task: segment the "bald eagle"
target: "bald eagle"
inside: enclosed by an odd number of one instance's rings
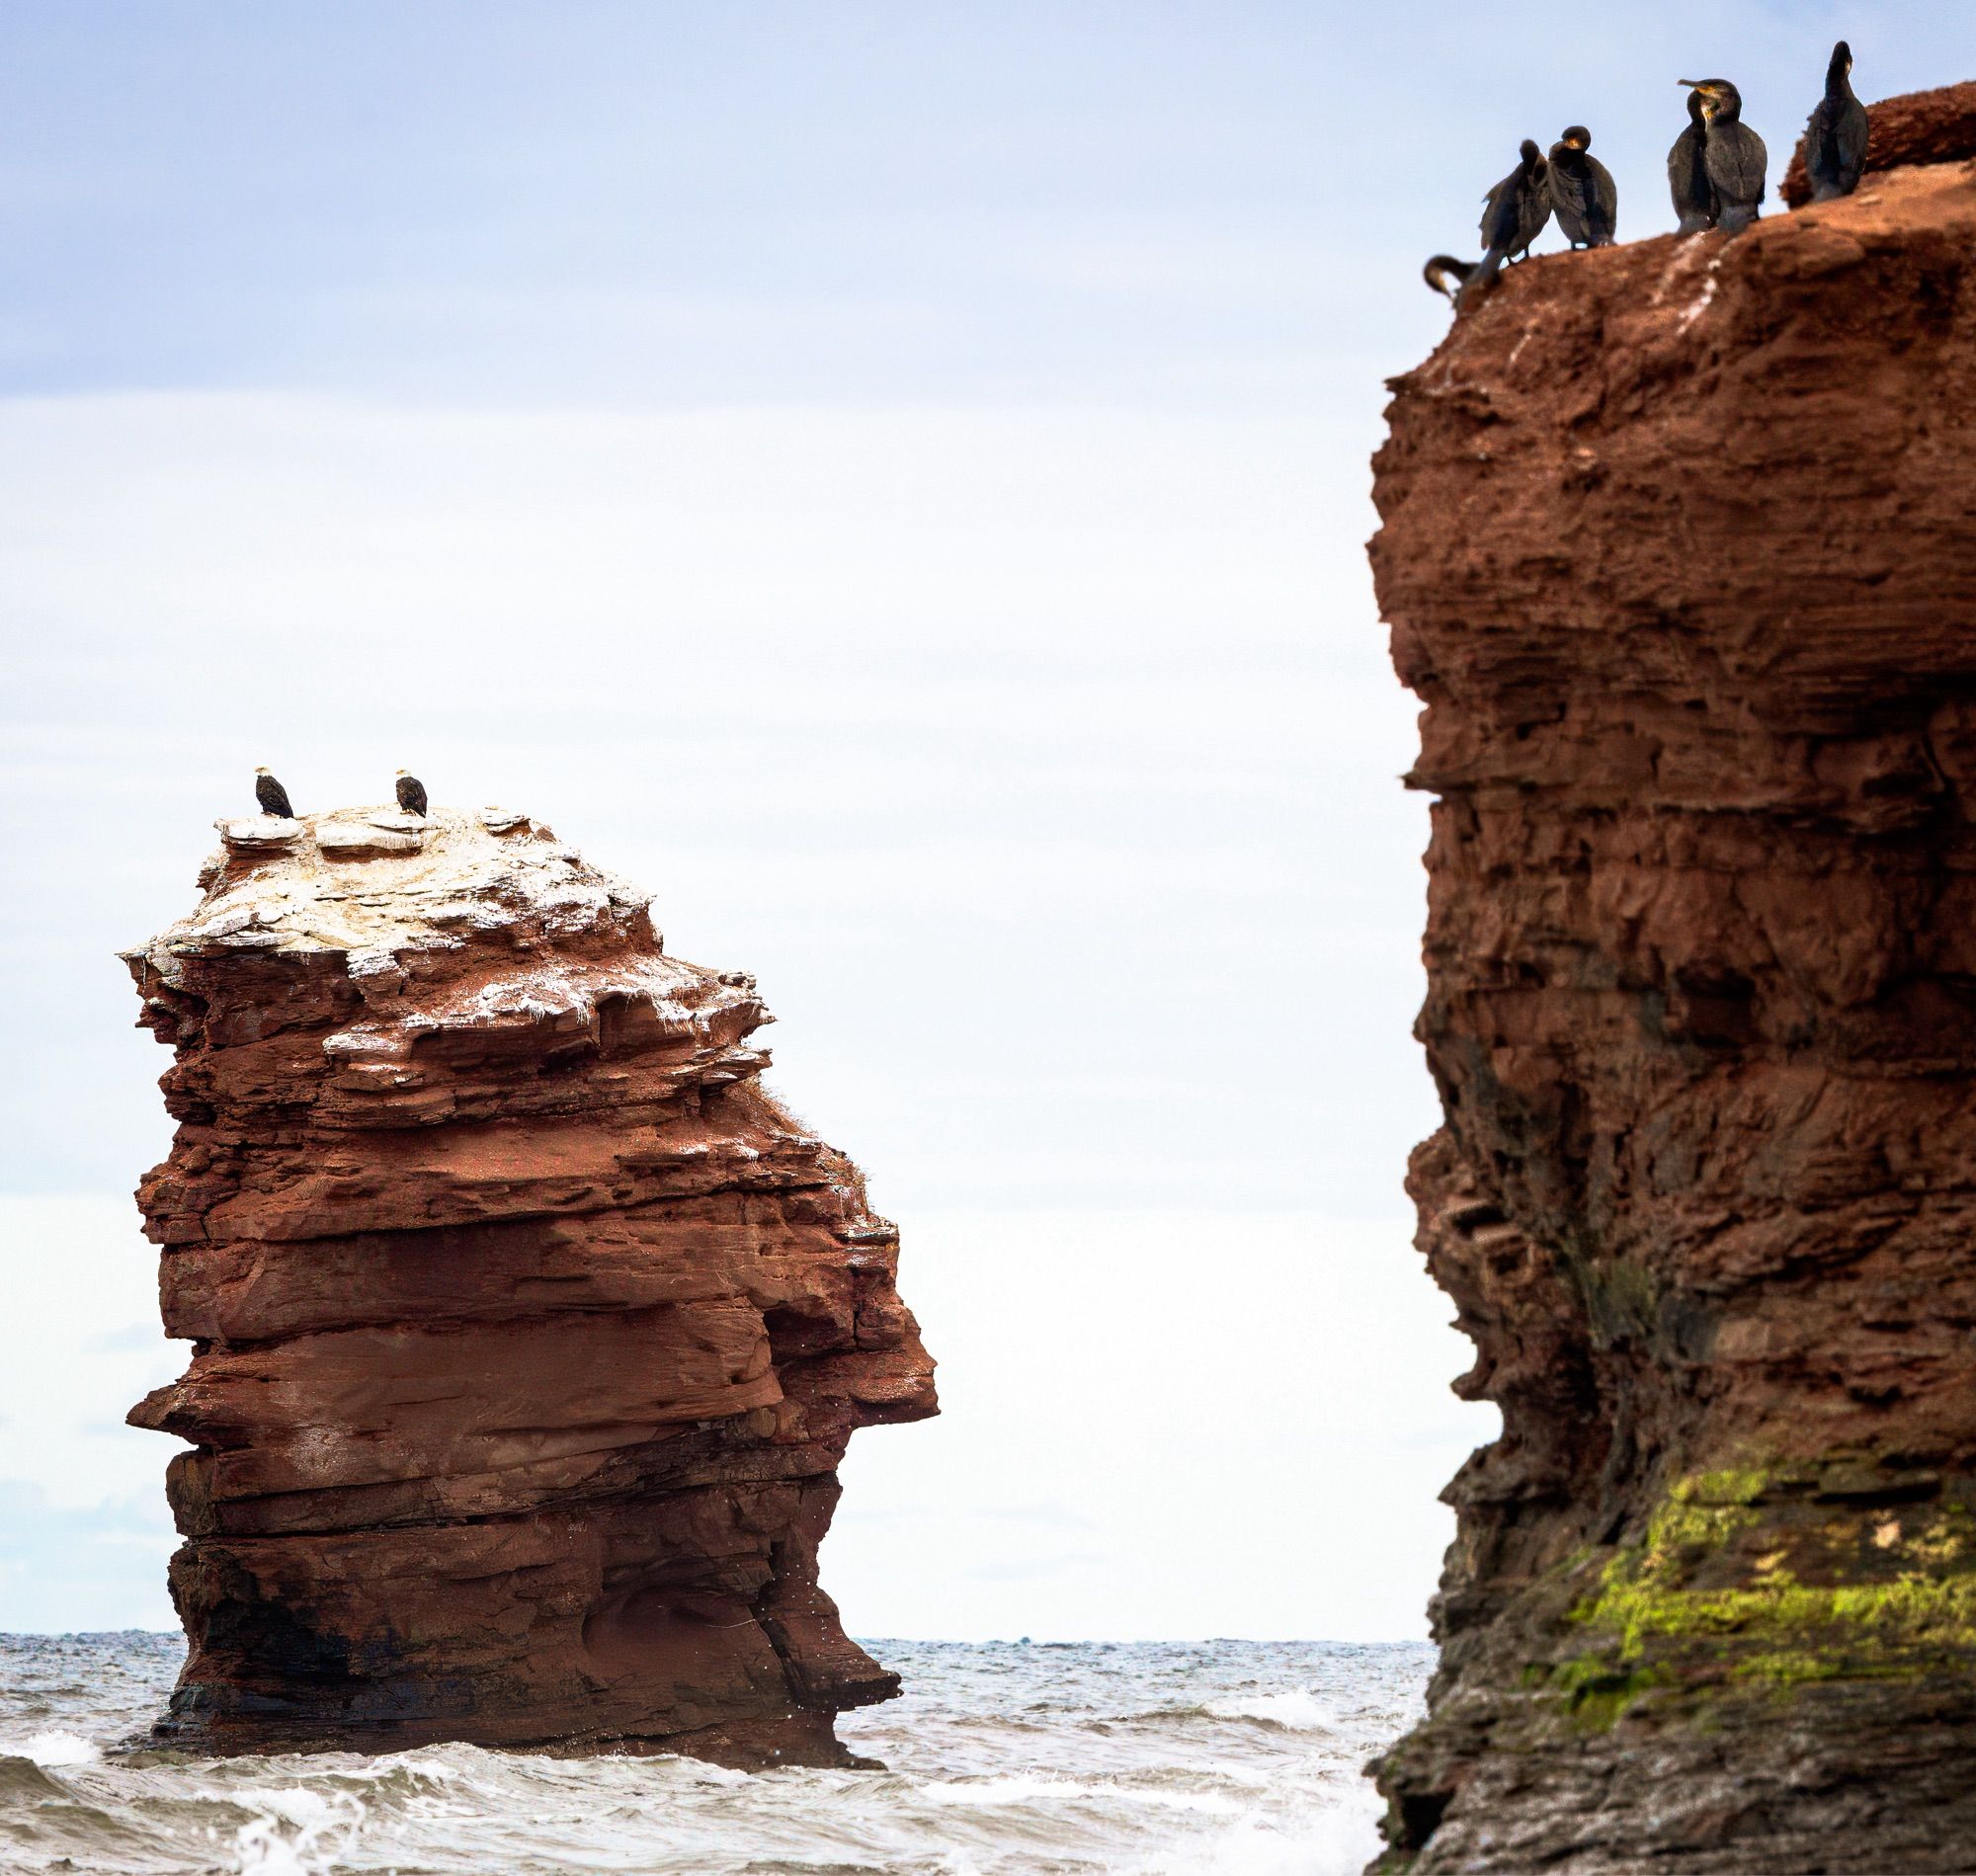
[[[423,817],[428,813],[428,794],[421,781],[401,768],[396,773],[395,791],[398,804],[403,811]]]
[[[255,793],[260,808],[267,815],[283,818],[294,818],[294,812],[286,789],[265,765],[256,768]]]

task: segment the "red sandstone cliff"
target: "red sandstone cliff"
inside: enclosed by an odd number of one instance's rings
[[[594,869],[524,815],[365,811],[225,823],[199,910],[128,958],[148,1025],[178,1056],[162,1085],[179,1126],[171,1156],[141,1185],[169,1334],[194,1340],[191,1368],[130,1416],[194,1442],[170,1467],[169,1492],[185,1540],[170,1575],[193,1649],[160,1736],[206,1749],[388,1748],[437,1739],[684,1752],[744,1762],[840,1760],[833,1713],[894,1694],[898,1682],[844,1636],[815,1563],[838,1494],[835,1470],[855,1427],[935,1413],[930,1363],[895,1287],[897,1233],[867,1210],[861,1174],[763,1092],[753,1031],[770,1020],[750,978],[667,957],[641,895]]]
[[[1744,237],[1666,238],[1520,266],[1396,391],[1376,471],[1375,576],[1400,674],[1426,703],[1415,785],[1434,792],[1423,1039],[1446,1116],[1412,1168],[1424,1251],[1478,1350],[1457,1391],[1499,1403],[1505,1430],[1448,1488],[1460,1521],[1434,1613],[1443,1652],[1427,1721],[1382,1761],[1392,1868],[1429,1872],[1871,1872],[1976,1870],[1976,162],[1968,89],[1903,104],[1892,161],[1850,200],[1764,220]]]

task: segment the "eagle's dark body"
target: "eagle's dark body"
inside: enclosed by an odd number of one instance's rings
[[[1486,250],[1496,255],[1498,267],[1502,259],[1524,255],[1550,219],[1551,208],[1547,188],[1547,166],[1535,143],[1526,139],[1521,147],[1519,167],[1487,193],[1480,229]],[[1484,267],[1494,274],[1485,255]]]
[[[428,796],[424,786],[416,777],[406,775],[397,777],[395,785],[396,797],[399,806],[403,811],[423,817],[428,812]]]
[[[1842,41],[1835,47],[1828,70],[1825,96],[1809,118],[1804,143],[1804,160],[1814,203],[1852,194],[1856,189],[1864,161],[1869,129],[1867,114],[1849,84],[1852,61],[1849,44]]]
[[[1559,226],[1574,247],[1593,247],[1612,244],[1616,234],[1617,188],[1608,170],[1584,147],[1590,135],[1575,125],[1549,150],[1547,180],[1549,201]]]
[[[1521,146],[1519,167],[1489,190],[1479,227],[1486,253],[1461,287],[1457,304],[1473,289],[1487,287],[1495,281],[1505,260],[1526,253],[1549,220],[1551,212],[1545,158],[1533,140],[1524,139]]]
[[[1703,231],[1715,225],[1720,205],[1706,168],[1706,131],[1699,93],[1690,91],[1688,101],[1689,123],[1669,151],[1667,166],[1672,201],[1679,219],[1678,233],[1688,234]]]
[[[1704,105],[1704,160],[1707,177],[1717,200],[1716,225],[1733,234],[1757,219],[1766,190],[1768,154],[1764,139],[1740,120],[1742,103],[1738,89],[1726,80],[1708,80],[1701,87]]]
[[[283,818],[294,818],[294,812],[284,785],[270,774],[257,775],[255,789],[258,804],[265,814]]]
[[[1767,149],[1760,135],[1739,122],[1725,122],[1718,119],[1709,125],[1706,150],[1707,174],[1719,201],[1718,225],[1734,231],[1758,217],[1766,185]]]

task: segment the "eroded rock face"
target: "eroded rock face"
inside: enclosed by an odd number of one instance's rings
[[[745,1763],[841,1761],[833,1713],[894,1694],[898,1682],[844,1636],[815,1558],[838,1495],[835,1470],[854,1428],[935,1413],[932,1367],[895,1286],[897,1232],[867,1209],[861,1174],[763,1092],[754,1033],[769,1018],[751,978],[667,957],[642,895],[592,868],[526,815],[363,811],[224,823],[199,910],[128,958],[148,1026],[178,1054],[162,1085],[179,1126],[171,1156],[140,1186],[169,1334],[195,1342],[191,1367],[129,1417],[194,1442],[169,1468],[169,1493],[183,1534],[171,1586],[193,1649],[160,1736],[206,1750],[384,1749],[433,1740],[689,1753]]]
[[[1457,1391],[1501,1405],[1505,1430],[1448,1488],[1460,1521],[1434,1614],[1443,1653],[1427,1721],[1382,1761],[1392,1868],[1428,1872],[1895,1872],[1976,1868],[1976,163],[1945,161],[1870,175],[1853,199],[1765,220],[1743,237],[1667,238],[1519,266],[1396,391],[1376,471],[1375,576],[1400,674],[1426,702],[1415,785],[1434,792],[1424,1040],[1446,1119],[1412,1166],[1423,1249],[1478,1350]]]

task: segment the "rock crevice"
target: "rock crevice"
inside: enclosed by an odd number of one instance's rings
[[[591,867],[526,815],[361,811],[224,822],[198,910],[127,959],[149,1028],[177,1054],[161,1085],[178,1129],[170,1157],[140,1186],[168,1333],[194,1343],[190,1369],[130,1414],[193,1444],[170,1465],[167,1488],[184,1538],[170,1580],[193,1649],[159,1736],[205,1750],[385,1749],[449,1738],[493,1745],[683,1751],[742,1763],[842,1761],[833,1714],[895,1693],[898,1682],[846,1638],[816,1571],[851,1431],[936,1412],[931,1365],[896,1287],[897,1232],[868,1209],[859,1169],[792,1119],[760,1085],[766,1011],[752,978],[668,957],[642,894]]]
[[[1434,1613],[1442,1656],[1426,1722],[1382,1760],[1391,1868],[1429,1872],[1935,1872],[1976,1862],[1976,168],[1968,86],[1880,119],[1878,166],[1854,197],[1718,235],[1539,259],[1515,270],[1395,391],[1376,473],[1375,578],[1399,672],[1426,703],[1414,784],[1434,793],[1423,1040],[1446,1119],[1412,1165],[1421,1246],[1478,1351],[1457,1391],[1501,1406],[1505,1429],[1448,1487],[1459,1524]]]

